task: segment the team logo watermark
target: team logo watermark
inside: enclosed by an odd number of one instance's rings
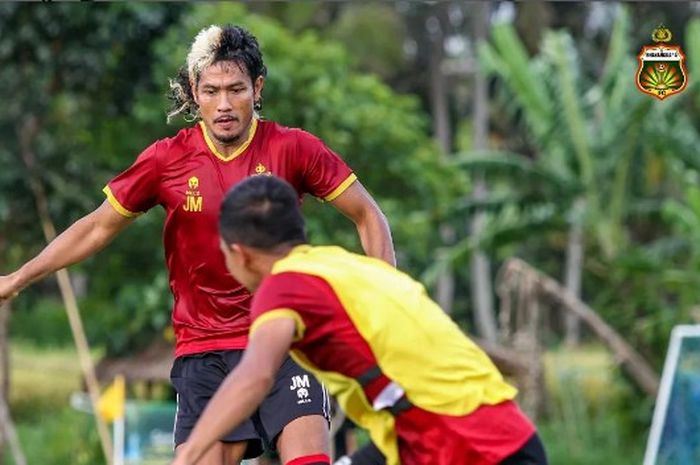
[[[308,375],[296,375],[291,377],[291,381],[290,390],[296,391],[297,397],[297,404],[304,404],[309,403],[312,401],[310,397],[310,381]]]
[[[643,46],[638,57],[639,64],[636,77],[636,84],[640,91],[653,96],[661,100],[672,95],[682,92],[687,87],[688,75],[685,65],[685,56],[680,46],[670,44],[672,37],[671,31],[662,25],[655,29],[652,34],[653,45]]]

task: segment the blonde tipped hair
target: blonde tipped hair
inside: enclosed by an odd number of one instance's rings
[[[216,50],[220,47],[223,31],[221,27],[217,25],[213,25],[201,30],[197,35],[193,43],[187,56],[187,67],[190,80],[196,80],[203,69],[212,64],[216,55]]]

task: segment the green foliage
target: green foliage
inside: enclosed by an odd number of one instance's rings
[[[357,59],[362,69],[380,76],[385,79],[389,79],[399,74],[404,66],[403,55],[403,47],[406,36],[405,27],[398,13],[390,4],[372,3],[349,5],[345,8],[331,31],[331,36],[345,44],[349,53]]]
[[[9,333],[19,340],[32,341],[37,345],[44,347],[55,347],[64,346],[73,342],[64,306],[54,299],[37,296],[39,298],[21,304],[10,320]]]
[[[601,346],[586,346],[575,350],[559,349],[548,351],[545,355],[546,376],[549,396],[547,404],[548,417],[538,422],[538,430],[546,447],[550,463],[563,463],[579,465],[598,465],[610,463],[629,465],[640,463],[644,449],[643,431],[648,425],[649,402],[638,400],[635,392],[621,374],[610,354]]]
[[[0,149],[0,163],[4,167],[0,179],[0,219],[3,225],[0,239],[8,241],[15,250],[3,267],[17,265],[39,251],[44,241],[39,227],[32,194],[26,181],[27,174],[20,157],[19,138],[28,121],[33,118],[38,126],[37,136],[28,142],[40,168],[38,175],[48,192],[50,213],[59,231],[97,206],[103,197],[100,191],[108,179],[129,164],[122,155],[132,158],[149,141],[126,136],[133,126],[132,104],[138,95],[151,91],[152,48],[141,46],[160,36],[176,21],[183,9],[160,5],[117,4],[111,5],[13,5],[5,4],[0,7],[0,23],[4,33],[0,39],[0,60],[5,64],[0,71],[2,101],[10,103],[0,116],[0,133],[6,142]],[[152,243],[135,240],[123,261],[140,267],[123,266],[119,268],[102,265],[115,263],[108,253],[82,264],[79,269],[90,278],[90,285],[105,291],[96,298],[102,301],[94,306],[102,312],[118,312],[112,305],[117,281],[127,289],[147,277],[146,284],[163,260],[157,243],[158,228],[151,228],[155,233]],[[39,300],[38,289],[31,289],[15,306],[23,312]],[[38,332],[32,338],[45,343],[60,342],[65,336],[65,330],[55,329],[56,337]],[[49,318],[38,328],[44,328],[52,321],[61,329],[57,314],[38,309],[37,315]],[[115,332],[116,340],[125,340],[135,331],[127,328]],[[89,331],[92,338],[111,334],[97,321],[99,331]],[[139,308],[130,308],[125,315],[142,315]],[[153,130],[153,125],[144,124],[139,127],[145,131]],[[88,330],[97,325],[87,321]],[[111,345],[109,339],[97,343]],[[88,303],[88,315],[93,312]]]
[[[105,463],[92,416],[73,410],[69,407],[65,407],[58,411],[52,412],[45,412],[45,417],[35,423],[24,423],[17,426],[18,433],[27,463],[49,463],[53,465],[99,465]],[[6,463],[13,464],[9,448],[5,448]]]
[[[100,464],[104,463],[99,441],[92,416],[75,410],[68,406],[71,393],[81,391],[81,373],[77,363],[75,350],[55,347],[49,349],[13,339],[11,354],[12,384],[10,394],[10,410],[17,429],[20,442],[28,463],[49,463],[59,465],[88,464]],[[8,448],[5,448],[7,463],[12,463]]]
[[[13,344],[11,354],[11,374],[12,386],[10,392],[10,402],[13,419],[21,423],[37,423],[51,414],[61,410],[68,404],[71,393],[81,390],[81,374],[79,365],[75,362],[77,358],[75,350],[69,346],[48,348],[37,344],[24,342],[13,338]]]
[[[486,175],[491,195],[483,201],[461,205],[462,210],[484,209],[489,213],[481,237],[469,237],[452,248],[451,258],[461,264],[477,244],[503,256],[513,252],[532,257],[538,266],[556,275],[561,271],[561,258],[552,259],[552,251],[540,257],[523,238],[539,236],[537,248],[554,247],[558,258],[565,254],[565,241],[558,239],[577,223],[583,224],[586,251],[583,293],[586,300],[659,366],[671,326],[689,320],[700,297],[695,233],[694,193],[685,184],[697,179],[698,161],[695,155],[700,136],[692,119],[692,92],[659,102],[639,92],[629,83],[635,74],[636,58],[631,46],[629,13],[625,7],[618,8],[603,67],[587,69],[578,47],[567,31],[545,31],[540,53],[530,59],[511,23],[494,25],[491,42],[479,51],[486,72],[496,80],[498,111],[503,111],[522,132],[533,158],[510,152],[460,154],[459,168]],[[690,21],[687,35],[692,46],[698,46],[700,26]]]

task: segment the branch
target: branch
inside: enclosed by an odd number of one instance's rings
[[[579,317],[608,347],[612,352],[617,362],[621,364],[635,381],[648,396],[655,396],[659,386],[659,378],[657,374],[645,359],[618,333],[599,316],[596,312],[553,279],[545,275],[520,259],[514,258],[509,260],[504,264],[501,274],[501,279],[507,282],[520,275],[529,275],[534,281],[534,285],[541,295],[545,295],[560,304],[563,308]]]

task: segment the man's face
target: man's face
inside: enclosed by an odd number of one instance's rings
[[[199,80],[194,89],[194,98],[200,109],[200,114],[211,136],[224,145],[235,144],[245,138],[253,116],[254,104],[260,97],[264,80],[261,76],[253,83],[245,68],[232,61],[220,61],[209,66],[202,71]]]

